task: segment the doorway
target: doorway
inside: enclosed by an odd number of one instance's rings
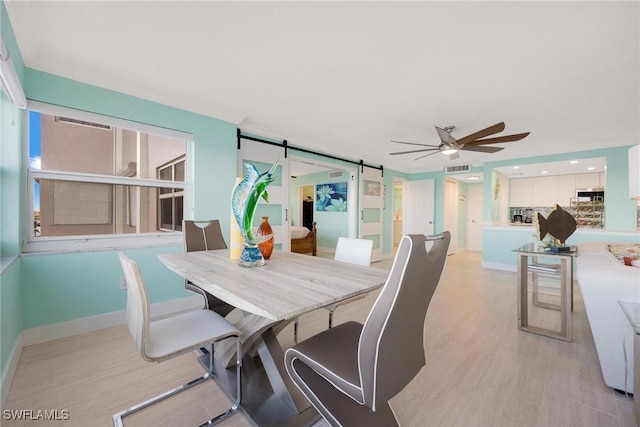
[[[398,179],[393,181],[393,200],[392,204],[393,216],[393,233],[392,237],[393,245],[393,254],[394,256],[403,234],[402,230],[403,218],[403,185],[404,179]]]
[[[468,221],[467,236],[467,246],[469,251],[482,251],[482,224],[483,202],[483,185],[473,185],[468,187],[468,194],[467,217]]]
[[[444,208],[443,230],[448,230],[451,234],[451,241],[448,250],[448,254],[452,254],[456,252],[458,248],[457,242],[458,230],[458,181],[450,178],[446,178],[445,181]]]
[[[298,223],[312,231],[313,227],[314,217],[314,185],[301,185],[299,188],[299,197],[298,199],[300,204],[299,206]]]

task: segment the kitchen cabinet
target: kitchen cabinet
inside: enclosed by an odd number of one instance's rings
[[[534,178],[519,178],[517,179],[511,179],[510,184],[510,206],[515,207],[526,207],[533,206],[533,196]]]
[[[576,197],[576,191],[579,189],[596,188],[604,188],[604,173],[587,173],[585,174],[574,174],[550,176],[523,178],[515,178],[510,180],[510,191],[509,206],[514,207],[551,207],[557,203],[562,207],[570,207],[571,203],[571,199]]]
[[[531,206],[538,207],[553,206],[557,203],[560,204],[558,197],[558,176],[546,176],[544,177],[534,178],[535,180],[533,187],[533,205]]]
[[[603,183],[601,183],[601,173],[587,173],[585,174],[576,174],[575,179],[576,189],[599,188],[603,187]]]
[[[558,192],[557,203],[562,207],[566,207],[570,206],[570,200],[576,197],[576,190],[575,175],[558,175]]]

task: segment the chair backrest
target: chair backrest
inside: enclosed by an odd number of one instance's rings
[[[442,273],[450,240],[450,232],[445,232],[437,236],[411,235],[402,237],[394,262],[387,280],[371,310],[361,333],[358,352],[360,376],[364,403],[375,411],[377,405],[384,404],[403,389],[415,376],[424,365],[424,327],[427,310]],[[427,240],[433,240],[433,244],[427,253],[426,247]]]
[[[218,249],[226,249],[227,247],[221,228],[219,220],[202,221],[184,220],[183,223],[183,230],[186,252],[211,250]],[[197,224],[207,224],[203,227],[201,227]]]
[[[119,257],[125,276],[127,284],[127,300],[126,317],[128,329],[134,340],[143,358],[148,361],[155,361],[146,355],[145,344],[148,333],[149,317],[149,305],[145,287],[137,263],[126,256],[123,252],[119,252]]]
[[[334,259],[338,261],[350,263],[359,265],[370,266],[373,246],[373,241],[366,239],[360,239],[343,237],[339,237],[336,248]]]

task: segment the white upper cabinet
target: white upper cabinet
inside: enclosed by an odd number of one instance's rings
[[[534,178],[535,180],[533,187],[533,207],[539,207],[553,206],[557,203],[560,204],[558,197],[558,176],[546,176],[544,177]]]
[[[534,178],[519,178],[517,179],[511,179],[510,184],[510,206],[515,207],[526,207],[533,206],[533,196]]]
[[[604,179],[604,173],[588,173],[584,174],[564,175],[510,179],[510,191],[509,206],[514,207],[550,207],[555,205],[556,203],[563,207],[570,207],[570,199],[576,197],[577,190],[591,188],[604,188],[605,184]]]
[[[575,179],[576,189],[601,188],[604,183],[601,183],[601,178],[600,180],[601,174],[599,173],[587,173],[585,174],[576,174]]]

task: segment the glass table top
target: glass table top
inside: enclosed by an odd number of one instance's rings
[[[513,250],[512,252],[525,253],[537,255],[543,254],[547,255],[560,256],[566,256],[575,257],[577,254],[577,250],[576,246],[567,246],[568,250],[554,250],[555,248],[546,247],[539,243],[528,243],[518,248]]]

